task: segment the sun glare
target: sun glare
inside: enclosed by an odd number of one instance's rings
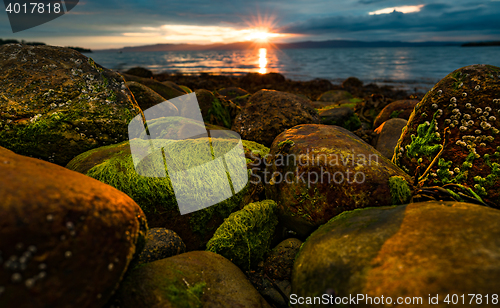
[[[249,32],[248,36],[246,38],[247,40],[261,42],[268,42],[270,38],[280,36],[279,34],[270,32],[266,29],[250,29]]]

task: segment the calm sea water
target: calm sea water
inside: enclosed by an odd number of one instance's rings
[[[339,83],[350,76],[354,76],[366,83],[386,84],[409,90],[427,91],[438,81],[449,73],[461,67],[473,64],[487,64],[500,66],[500,47],[449,47],[376,48],[295,49],[280,50],[266,49],[223,51],[179,51],[157,52],[94,52],[87,55],[103,66],[114,70],[123,71],[135,66],[141,66],[149,69],[156,73],[165,72],[178,72],[189,74],[204,72],[216,74],[230,74],[239,75],[251,72],[278,72],[293,80],[310,80],[316,78],[328,79],[335,83]]]

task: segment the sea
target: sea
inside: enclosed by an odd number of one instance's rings
[[[488,64],[500,67],[500,47],[475,47],[443,46],[441,47],[380,47],[301,49],[286,49],[260,48],[245,50],[137,52],[97,51],[85,54],[104,67],[118,71],[124,71],[132,67],[139,66],[149,69],[155,73],[173,73],[192,74],[207,73],[217,75],[243,75],[249,73],[264,73],[275,72],[283,74],[288,79],[303,81],[319,78],[329,80],[333,83],[339,84],[347,78],[353,76],[358,78],[366,84],[374,83],[380,86],[386,85],[412,92],[427,92],[441,79],[456,69],[473,64]]]

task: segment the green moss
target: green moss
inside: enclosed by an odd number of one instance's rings
[[[436,123],[436,119],[437,111],[433,117],[432,121],[429,123],[427,122],[419,125],[417,129],[417,136],[413,135],[411,137],[412,140],[410,144],[406,146],[406,155],[410,158],[415,158],[424,155],[430,158],[435,156],[442,146],[439,142],[438,144],[435,143],[441,141],[441,139],[436,133],[435,127]]]
[[[119,151],[106,156],[99,164],[88,170],[87,175],[112,186],[127,194],[138,203],[145,213],[160,213],[164,211],[177,210],[176,197],[169,177],[148,177],[139,175],[135,169],[132,156],[127,145],[127,151]],[[197,155],[197,151],[202,150],[207,138],[175,141],[156,140],[158,146],[167,144],[171,153],[175,153],[176,157],[184,157],[183,166],[167,166],[171,168],[189,169],[195,166],[202,169],[211,167],[205,165],[207,159],[206,155]],[[217,174],[208,169],[202,174],[210,174],[211,178],[200,178],[197,184],[199,195],[193,195],[192,184],[180,185],[187,188],[176,190],[177,196],[185,195],[194,200],[204,200],[211,197],[209,193],[214,193],[210,188],[228,179],[227,173]],[[246,190],[244,189],[233,197],[218,204],[200,211],[193,215],[193,225],[202,230],[215,212],[227,216],[241,201]],[[165,166],[161,155],[157,157],[147,157],[137,166],[142,169],[142,174],[157,174],[156,166]],[[223,149],[234,145],[231,141],[225,142],[221,140],[219,146]],[[74,160],[82,163],[90,154],[85,152]],[[100,148],[94,151],[105,150],[111,147],[123,146],[123,144]],[[139,144],[145,141],[135,141]]]
[[[207,245],[207,250],[224,256],[242,269],[249,269],[263,259],[264,255],[269,249],[270,242],[277,222],[276,209],[277,207],[275,202],[270,200],[263,201],[249,204],[241,210],[231,214],[217,230],[212,238]]]
[[[269,148],[263,145],[253,141],[243,140],[242,139],[242,143],[244,147],[248,149],[253,153],[262,157],[263,157],[269,154],[270,150]]]
[[[231,128],[231,118],[229,112],[226,108],[225,109],[219,100],[219,99],[215,98],[212,102],[212,106],[211,107],[208,111],[208,115],[209,117],[212,115],[223,123],[225,127],[230,128]]]
[[[295,143],[291,140],[290,140],[286,139],[288,140],[283,141],[278,144],[278,148],[280,148],[286,145],[288,145],[293,146],[294,144]]]
[[[188,94],[193,92],[191,89],[186,86],[180,85],[178,86],[183,89],[187,94],[188,92]]]
[[[393,176],[389,178],[389,186],[393,205],[403,204],[409,202],[411,198],[412,194],[411,190],[406,180],[401,176]]]
[[[437,174],[442,183],[445,184],[451,183],[451,177],[450,170],[449,170],[453,162],[451,161],[446,161],[445,159],[441,158],[438,161],[438,165],[439,169],[437,170]]]
[[[392,112],[389,117],[392,118],[397,118],[402,112],[401,110],[397,110],[396,112],[396,110]]]
[[[206,287],[206,282],[199,282],[191,287],[185,288],[185,285],[177,286],[175,282],[171,284],[163,289],[164,293],[170,302],[176,307],[181,308],[202,307],[201,296],[203,295],[203,291]]]

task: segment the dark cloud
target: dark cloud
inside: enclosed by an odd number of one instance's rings
[[[452,7],[446,4],[430,4],[419,12],[406,14],[395,12],[388,14],[356,16],[336,16],[321,18],[315,18],[302,22],[293,23],[282,30],[289,33],[306,34],[344,33],[365,31],[367,33],[376,30],[390,30],[394,32],[405,32],[420,31],[436,32],[456,30],[474,30],[479,31],[488,30],[500,34],[500,30],[498,23],[500,16],[499,5],[489,4],[476,7],[472,9],[450,10]]]

